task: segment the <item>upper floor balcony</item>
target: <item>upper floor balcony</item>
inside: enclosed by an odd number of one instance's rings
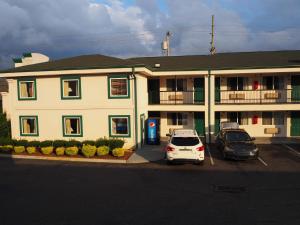
[[[215,103],[218,104],[278,104],[288,103],[291,104],[296,103],[300,103],[300,91],[296,89],[283,89],[279,90],[243,90],[239,91],[223,90],[215,90]]]
[[[160,105],[203,105],[205,100],[204,97],[204,90],[193,90],[191,91],[149,91],[148,94],[148,104],[151,105],[159,104]]]

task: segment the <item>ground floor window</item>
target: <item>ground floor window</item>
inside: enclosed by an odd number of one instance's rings
[[[246,112],[229,112],[228,111],[227,116],[228,121],[232,122],[236,122],[240,125],[248,125],[248,113]]]
[[[130,137],[130,116],[128,115],[124,116],[109,116],[109,133],[110,137]]]
[[[20,135],[23,136],[38,136],[38,117],[36,116],[20,116]]]
[[[77,136],[81,136],[83,135],[82,130],[82,116],[63,116],[63,136],[70,137]]]
[[[265,125],[284,125],[284,113],[282,112],[262,112],[262,124]]]
[[[167,125],[187,125],[188,123],[188,117],[187,113],[167,113]]]

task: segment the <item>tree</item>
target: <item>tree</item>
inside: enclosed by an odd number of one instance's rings
[[[11,133],[11,128],[10,121],[7,120],[6,115],[7,114],[0,113],[0,137],[10,137]]]

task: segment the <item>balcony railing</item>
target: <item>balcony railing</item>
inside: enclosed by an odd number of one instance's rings
[[[148,101],[149,105],[156,105],[154,104],[163,105],[183,105],[194,104],[203,105],[204,103],[204,91],[154,91],[149,91],[148,94]]]
[[[252,90],[234,91],[230,91],[216,90],[215,95],[215,100],[216,104],[265,104],[288,103],[300,103],[300,90],[290,89],[283,89],[281,90]]]

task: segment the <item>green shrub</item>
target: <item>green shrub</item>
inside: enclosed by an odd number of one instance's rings
[[[40,147],[40,142],[38,141],[29,141],[27,145],[29,147],[36,147],[36,148]]]
[[[56,155],[59,156],[64,155],[65,151],[65,147],[57,147],[55,150]]]
[[[13,141],[9,138],[5,137],[0,137],[0,146],[13,145]]]
[[[3,152],[7,153],[12,151],[13,149],[13,145],[2,145],[4,146],[0,146],[0,151]]]
[[[14,152],[17,153],[21,153],[25,152],[25,147],[23,146],[14,146]]]
[[[109,153],[109,147],[107,146],[99,146],[97,149],[97,155],[100,156],[108,155]]]
[[[96,145],[96,141],[90,140],[86,140],[82,142],[82,146],[85,145],[95,146]]]
[[[49,155],[53,153],[53,148],[54,150],[53,146],[49,146],[47,147],[41,147],[41,152],[45,155]]]
[[[41,148],[44,147],[53,147],[53,141],[47,140],[45,141],[40,142],[40,146]]]
[[[105,138],[101,138],[97,139],[95,143],[96,145],[96,147],[104,146],[108,146],[109,144],[109,140]]]
[[[5,137],[10,138],[11,132],[11,122],[6,118],[6,114],[4,114],[0,112],[0,137]],[[2,111],[1,109],[0,111]]]
[[[116,148],[122,148],[124,145],[124,140],[118,139],[109,139],[108,147],[109,147],[111,151]]]
[[[72,156],[77,155],[79,150],[77,146],[72,146],[74,147],[67,147],[65,151],[66,155]]]
[[[82,149],[81,148],[82,153],[84,156],[90,158],[88,157],[93,157],[95,154],[97,149],[96,146],[87,144],[83,144]]]
[[[71,140],[66,142],[66,147],[81,147],[81,142],[76,140]]]
[[[28,141],[26,140],[19,140],[13,139],[12,141],[14,146],[20,146],[27,147],[28,143]]]
[[[55,140],[53,143],[53,147],[55,148],[62,147],[66,147],[66,145],[67,141],[63,140]]]
[[[29,147],[27,147],[26,150],[28,154],[33,154],[37,152],[37,148],[33,146]]]
[[[113,157],[114,156],[119,157],[123,157],[125,154],[125,149],[123,148],[116,148],[112,150]]]

